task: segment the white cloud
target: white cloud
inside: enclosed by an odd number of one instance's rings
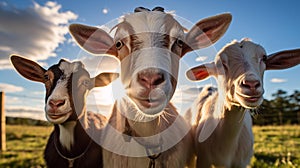
[[[181,88],[177,88],[172,99],[172,103],[177,104],[189,103],[193,102],[196,98],[197,96],[200,92],[202,88],[202,87],[199,88],[195,86],[186,85],[184,86],[179,87]]]
[[[208,57],[206,56],[198,56],[195,60],[195,61],[200,62],[202,62],[208,59]]]
[[[6,2],[0,2],[0,5],[4,7],[8,5]]]
[[[283,83],[287,81],[286,79],[278,78],[272,78],[270,81],[273,83]]]
[[[22,87],[13,85],[4,83],[0,83],[0,91],[3,91],[8,93],[19,92],[23,91],[25,89]]]
[[[84,64],[86,69],[90,72],[91,76],[93,77],[104,71],[106,71],[115,72],[119,66],[119,62],[116,58],[109,56],[95,56],[83,53],[85,54],[78,56],[78,59]]]
[[[45,115],[45,113],[42,108],[34,108],[19,106],[15,106],[11,107],[7,107],[5,110],[6,112],[6,116],[15,117],[30,118],[42,120],[46,120]]]
[[[107,8],[103,8],[102,11],[103,14],[107,14],[109,11]]]
[[[73,38],[69,38],[67,41],[67,43],[73,45],[71,46],[76,46],[77,45],[75,40]]]
[[[61,5],[54,2],[49,1],[43,6],[42,6],[35,2],[33,2],[33,6],[25,9],[20,9],[13,7],[9,5],[0,5],[0,52],[0,69],[11,68],[8,56],[12,54],[18,54],[26,56],[34,60],[45,60],[49,57],[56,56],[55,51],[59,46],[61,44],[66,40],[65,36],[68,32],[68,25],[71,20],[75,20],[78,16],[74,13],[70,11],[61,11],[62,7]]]
[[[45,91],[35,91],[31,93],[34,95],[40,95],[44,96],[45,95]]]
[[[192,104],[197,97],[200,92],[202,88],[194,85],[183,85],[179,87],[177,87],[175,92],[171,100],[171,101],[176,107],[178,111],[181,115],[185,115],[186,111]]]

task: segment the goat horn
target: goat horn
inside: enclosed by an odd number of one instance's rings
[[[139,7],[135,8],[134,12],[136,13],[137,12],[150,11],[149,9],[142,7]]]
[[[164,8],[162,7],[156,7],[151,10],[153,11],[159,11],[164,12]]]

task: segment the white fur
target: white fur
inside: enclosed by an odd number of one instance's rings
[[[215,93],[207,99],[197,113],[201,113],[201,118],[195,129],[196,130],[196,134],[195,138],[196,142],[197,158],[197,167],[210,167],[213,165],[217,167],[246,167],[249,163],[253,153],[253,149],[252,120],[249,111],[245,109],[238,107],[232,107],[231,110],[226,110],[220,113],[220,109],[216,107],[219,102],[224,100],[217,99],[219,94]],[[204,98],[199,96],[196,102],[199,102]],[[217,113],[220,115],[215,115]]]
[[[255,109],[262,103],[264,90],[263,85],[263,79],[264,71],[270,69],[284,69],[299,65],[299,49],[279,52],[267,56],[263,47],[250,41],[249,39],[244,39],[240,42],[234,41],[222,48],[215,58],[214,62],[195,67],[188,71],[187,76],[191,79],[202,80],[209,76],[213,76],[217,79],[218,91],[213,93],[208,91],[209,87],[205,87],[189,111],[198,113],[197,121],[195,127],[195,135],[197,155],[197,167],[243,167],[247,167],[253,154],[253,146],[252,121],[250,113],[250,109]]]
[[[109,168],[126,167],[148,167],[150,161],[145,150],[145,145],[139,143],[146,141],[145,142],[157,145],[161,143],[159,139],[162,139],[162,145],[161,156],[156,161],[156,167],[183,167],[188,165],[192,157],[192,138],[189,130],[189,126],[179,114],[172,108],[166,108],[164,113],[168,113],[176,118],[175,122],[169,121],[170,123],[163,118],[155,117],[146,117],[139,112],[133,107],[131,107],[131,103],[127,104],[125,99],[125,102],[116,102],[116,108],[113,112],[106,129],[106,134],[104,134],[102,145],[104,149],[103,154],[104,166]],[[125,129],[125,116],[127,117],[131,129],[141,137],[133,138],[128,142],[125,141],[124,136],[130,138],[122,134]],[[151,152],[158,154],[157,149],[149,148]],[[134,118],[134,121],[130,120]],[[126,109],[125,111],[121,109]]]
[[[166,31],[165,24],[165,18],[166,14],[161,12],[140,12],[132,14],[126,15],[125,14],[124,20],[132,25],[136,25],[133,28],[136,33],[149,32],[153,32],[165,34],[167,30]]]
[[[79,63],[77,62],[69,63],[71,62],[61,62],[59,67],[63,72],[66,77],[70,77],[71,74],[77,71],[78,71],[78,69]]]
[[[195,127],[195,133],[197,156],[197,167],[210,167],[213,165],[217,167],[247,167],[253,154],[253,144],[254,140],[252,132],[252,121],[249,110],[255,108],[261,104],[263,99],[262,97],[263,91],[262,83],[263,73],[266,65],[262,62],[262,58],[265,53],[264,49],[260,46],[253,43],[246,39],[241,42],[234,41],[223,48],[217,55],[214,62],[206,65],[209,73],[217,79],[218,87],[218,92],[210,93],[207,92],[208,87],[205,87],[193,105],[190,111],[195,112],[199,115],[197,123]],[[255,89],[242,85],[245,80],[257,80],[260,84]],[[249,97],[258,96],[262,96],[255,101],[247,101]]]
[[[123,16],[123,26],[118,27],[115,37],[115,41],[129,36],[130,35],[135,35],[139,42],[136,51],[132,52],[129,43],[135,44],[126,39],[125,44],[130,52],[121,62],[121,79],[124,87],[129,94],[130,98],[126,96],[116,102],[114,110],[110,118],[104,138],[102,146],[106,149],[103,153],[104,166],[109,168],[130,167],[148,167],[150,160],[146,155],[144,142],[159,145],[162,138],[162,147],[161,156],[156,159],[156,167],[168,167],[172,168],[181,167],[188,165],[191,159],[192,150],[192,138],[189,130],[189,126],[169,102],[173,93],[173,87],[171,81],[171,74],[177,80],[180,57],[172,53],[170,50],[176,38],[184,36],[182,27],[168,14],[161,12],[140,12]],[[147,73],[164,70],[164,81],[150,90],[150,89],[143,86],[138,82],[138,74],[147,68]],[[129,142],[125,142],[123,137],[131,138],[123,134],[125,127],[126,116],[131,129],[143,139],[141,144],[138,138],[132,138]],[[158,106],[151,108],[146,108],[141,105],[139,101],[134,101],[134,98],[151,100],[153,99],[160,100]],[[171,35],[167,47],[163,46],[160,40],[164,40],[163,35]],[[165,118],[170,118],[174,119],[175,116],[176,121],[170,121]],[[155,153],[156,149],[150,149],[151,153]],[[145,91],[149,91],[149,94],[144,94]],[[161,35],[157,39],[156,35]]]
[[[66,122],[62,124],[60,124],[58,125],[60,130],[60,133],[59,140],[62,146],[66,148],[67,150],[71,150],[71,148],[74,142],[74,129],[76,125],[76,121],[68,121],[70,122]]]

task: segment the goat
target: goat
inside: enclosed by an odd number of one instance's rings
[[[44,153],[44,157],[47,167],[53,168],[66,167],[103,167],[102,156],[102,148],[96,143],[92,139],[89,135],[100,132],[98,130],[103,127],[106,120],[104,116],[91,113],[92,112],[87,113],[85,101],[88,91],[95,87],[99,87],[106,86],[119,76],[115,73],[102,73],[92,79],[80,61],[70,63],[62,58],[59,63],[52,66],[47,70],[46,70],[37,63],[28,59],[13,54],[10,58],[13,65],[18,72],[24,77],[33,81],[44,83],[46,90],[45,107],[46,117],[48,121],[54,124],[54,129],[49,138]]]
[[[180,58],[188,52],[209,46],[218,40],[226,31],[231,21],[231,15],[227,13],[207,18],[200,21],[189,31],[185,34],[184,32],[185,28],[177,22],[171,14],[165,13],[163,7],[157,7],[151,10],[141,7],[135,8],[135,13],[127,14],[121,18],[122,21],[113,28],[116,32],[113,38],[103,30],[99,28],[77,24],[70,25],[69,29],[72,36],[82,48],[93,54],[108,54],[117,57],[121,63],[121,80],[126,92],[123,98],[116,100],[113,110],[108,122],[107,133],[103,136],[108,140],[103,146],[107,149],[104,153],[104,165],[107,167],[168,167],[183,167],[187,165],[190,159],[193,150],[192,143],[192,137],[189,131],[190,126],[178,113],[174,106],[169,102],[173,95],[176,87],[178,74],[179,62]],[[138,143],[135,145],[129,145],[136,143],[129,140],[131,136]],[[124,142],[122,135],[126,137]]]
[[[197,118],[195,132],[197,156],[197,167],[245,167],[248,165],[253,154],[253,146],[252,121],[250,112],[261,104],[263,100],[263,76],[265,70],[285,69],[295,66],[300,63],[300,49],[283,51],[267,56],[263,47],[254,43],[248,39],[244,39],[239,42],[235,40],[228,44],[219,51],[215,58],[214,62],[201,65],[188,70],[186,74],[189,79],[194,80],[202,80],[212,76],[216,78],[218,86],[218,92],[214,89],[210,87],[204,87],[190,109],[192,113],[197,113]]]

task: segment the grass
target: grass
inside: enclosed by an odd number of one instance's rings
[[[300,167],[300,128],[299,124],[294,126],[265,126],[261,127],[255,126],[253,128],[255,138],[254,149],[255,153],[252,159],[251,163],[252,167],[265,168],[293,168]]]
[[[6,130],[6,135],[7,143],[6,141],[7,150],[1,153],[0,158],[0,167],[14,168],[22,168],[27,167],[34,168],[45,167],[45,163],[43,159],[43,152],[49,136],[53,128],[52,127],[38,126],[11,125],[7,125]]]
[[[264,168],[293,168],[300,167],[300,125],[296,126],[254,126],[253,129],[255,137],[255,142],[254,147],[255,153],[251,161],[251,167]],[[28,167],[33,168],[45,167],[45,163],[43,159],[43,152],[49,135],[53,128],[45,126],[34,126],[12,125],[7,125],[7,151],[0,153],[0,167],[19,168],[24,168]]]

